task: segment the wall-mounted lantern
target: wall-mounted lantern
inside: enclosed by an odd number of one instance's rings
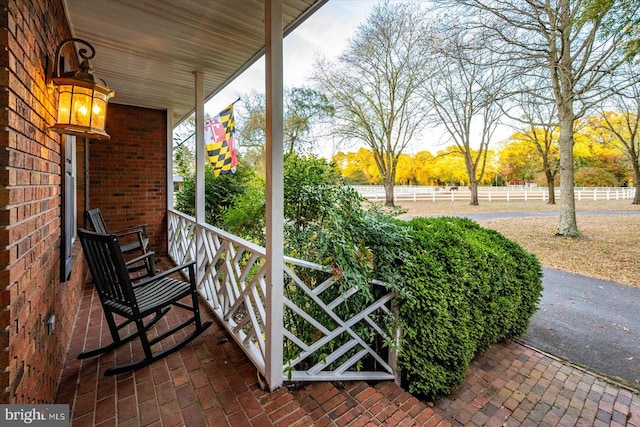
[[[49,75],[54,85],[58,87],[59,95],[58,110],[56,124],[48,129],[61,134],[70,134],[82,137],[101,140],[111,139],[105,130],[107,104],[110,98],[114,96],[114,92],[107,87],[96,83],[89,60],[95,57],[95,50],[92,45],[82,39],[70,38],[61,42],[56,51],[54,66]],[[76,42],[86,45],[92,52],[88,55],[87,50],[83,48],[78,51],[82,61],[78,71],[65,72],[58,76],[58,62],[62,48],[69,42]]]

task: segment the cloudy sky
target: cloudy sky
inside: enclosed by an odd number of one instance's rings
[[[323,56],[330,59],[336,57],[343,52],[347,45],[348,39],[352,37],[358,27],[370,14],[374,5],[378,4],[383,0],[330,0],[284,39],[284,86],[288,88],[305,86],[312,73],[313,65],[316,57]],[[239,97],[254,90],[260,93],[264,93],[265,76],[264,72],[265,64],[263,59],[258,61],[227,87],[207,103],[205,109],[208,114],[213,116]],[[453,143],[441,127],[426,129],[422,135],[418,135],[406,150],[409,153],[426,149],[434,153]],[[355,151],[359,147],[336,146],[332,143],[319,144],[316,154],[329,158],[338,150]],[[500,128],[493,137],[496,142],[507,137],[513,132],[507,128]],[[238,107],[242,108],[240,102]]]
[[[377,4],[380,0],[329,0],[328,2],[284,39],[284,87],[297,87],[304,86],[312,71],[312,66],[316,57],[321,56],[332,58],[338,55],[345,49],[347,41],[352,35],[360,23],[364,21],[369,14],[373,5]],[[214,115],[243,94],[255,90],[264,94],[264,70],[265,66],[263,58],[252,66],[220,93],[208,102],[206,106],[207,113]]]

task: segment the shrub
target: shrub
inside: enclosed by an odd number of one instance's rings
[[[295,152],[286,156],[284,167],[284,215],[287,221],[298,230],[313,224],[321,225],[330,211],[344,204],[343,197],[359,197],[356,192],[351,196],[347,196],[343,190],[348,190],[339,172],[334,165],[323,159],[299,156]]]
[[[475,355],[501,340],[523,334],[531,317],[536,310],[542,289],[542,271],[536,257],[493,230],[484,229],[474,222],[463,218],[440,217],[415,219],[409,222],[411,244],[404,249],[408,254],[401,268],[404,288],[398,299],[400,321],[404,332],[399,361],[403,384],[413,393],[431,398],[449,393],[451,389],[463,381],[470,362]]]
[[[214,225],[218,225],[223,215],[235,202],[237,196],[245,193],[247,182],[255,178],[253,172],[239,165],[235,173],[222,175],[215,177],[213,167],[209,164],[205,164],[205,219],[207,223]],[[185,177],[183,189],[176,196],[176,209],[189,215],[195,216],[195,174]]]
[[[378,279],[390,283],[397,283],[392,279],[397,273],[394,264],[398,258],[398,254],[407,243],[407,231],[392,216],[400,211],[391,211],[379,205],[371,204],[355,190],[345,184],[338,170],[323,159],[307,158],[293,154],[288,156],[285,162],[285,239],[289,255],[330,266],[345,287],[357,287],[363,289],[371,286],[371,279]]]
[[[247,181],[243,192],[235,195],[231,204],[222,215],[220,227],[221,228],[243,238],[263,246],[265,245],[265,215],[266,211],[265,188],[265,181],[256,177]]]
[[[610,187],[619,185],[619,181],[613,173],[603,168],[597,167],[582,167],[575,172],[575,186],[596,187],[601,186]]]

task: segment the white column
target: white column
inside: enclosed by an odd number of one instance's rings
[[[173,126],[172,117],[172,110],[168,109],[166,113],[166,118],[167,122],[166,126],[167,130],[167,139],[166,143],[167,149],[167,158],[166,165],[167,171],[166,175],[167,195],[167,210],[172,209],[174,204],[173,191],[173,137],[172,133],[173,131],[172,124]]]
[[[195,151],[196,173],[195,211],[196,224],[203,224],[205,221],[204,211],[205,213],[205,185],[204,181],[205,177],[204,167],[205,163],[204,126],[204,76],[202,72],[194,72],[195,78],[195,130],[196,144]]]
[[[283,189],[283,47],[282,0],[265,0],[266,74],[266,246],[267,292],[266,298],[267,314],[265,375],[271,391],[279,387],[283,384],[283,325],[284,237],[283,224],[284,220]]]
[[[203,278],[204,274],[204,257],[199,251],[203,244],[201,234],[202,225],[205,223],[205,156],[204,131],[204,76],[202,72],[195,71],[195,135],[196,139],[195,150],[196,174],[195,203],[195,218],[196,222],[195,239],[196,282],[199,286]]]

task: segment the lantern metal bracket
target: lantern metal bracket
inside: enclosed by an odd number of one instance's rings
[[[62,41],[57,47],[53,62],[48,58],[47,62],[46,83],[48,84],[56,77],[63,75],[90,82],[95,82],[95,79],[93,75],[93,69],[89,61],[95,57],[95,48],[88,42],[79,38],[69,38]],[[73,72],[60,73],[59,67],[60,65],[60,53],[67,44],[74,42],[80,43],[89,48],[91,53],[87,54],[88,50],[84,48],[78,49],[78,54],[82,59],[78,71]]]
[[[52,86],[64,87],[65,108],[58,107],[58,120],[54,126],[49,127],[49,130],[63,134],[69,134],[96,139],[109,139],[109,135],[104,130],[106,114],[106,104],[115,93],[105,85],[96,83],[90,60],[95,57],[95,48],[88,42],[82,39],[73,37],[64,40],[57,46],[53,62],[47,57],[46,84]],[[74,71],[63,72],[59,69],[64,60],[60,55],[63,48],[70,43],[77,43],[84,45],[77,52],[81,59],[78,70]]]

